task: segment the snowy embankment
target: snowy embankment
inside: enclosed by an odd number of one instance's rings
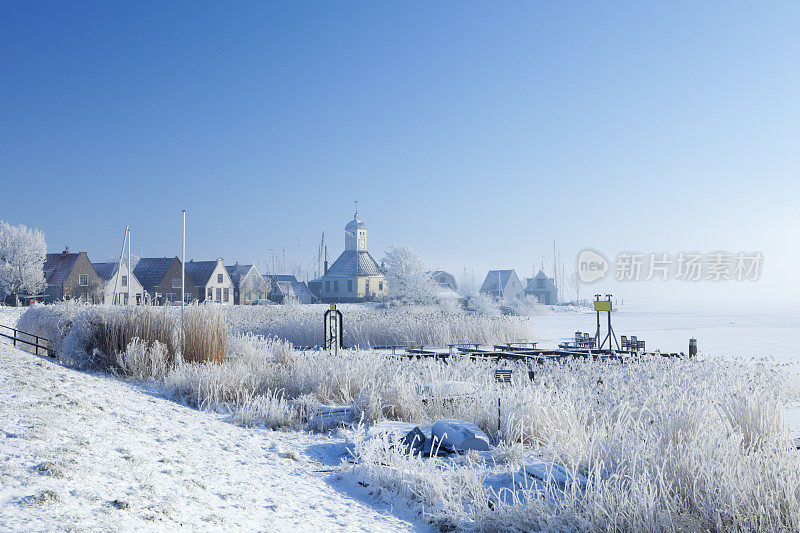
[[[0,306],[0,325],[14,328],[19,318],[20,318],[27,308],[23,307],[18,307]],[[5,333],[9,333],[6,329]],[[0,328],[1,331],[4,328]]]
[[[412,524],[369,505],[349,488],[327,479],[332,468],[322,463],[338,462],[342,445],[327,437],[238,427],[224,416],[183,406],[109,375],[81,373],[0,343],[0,530],[119,530],[187,527],[192,530],[396,531],[417,529]]]
[[[528,366],[522,362],[501,364],[513,373],[509,384],[495,382],[496,363],[455,356],[446,360],[408,360],[366,350],[322,351],[295,351],[286,343],[248,334],[229,334],[224,359],[210,358],[211,363],[181,362],[159,339],[160,326],[140,331],[157,333],[148,343],[109,343],[107,339],[129,339],[137,317],[167,327],[172,319],[170,309],[50,307],[31,309],[21,321],[64,338],[54,343],[62,360],[148,379],[154,389],[192,405],[232,414],[229,419],[239,425],[296,428],[299,442],[306,431],[333,427],[315,413],[339,413],[327,422],[362,420],[373,427],[344,431],[352,443],[350,460],[337,471],[353,487],[361,486],[384,505],[403,502],[443,528],[498,529],[707,530],[798,530],[800,523],[800,458],[784,425],[786,404],[800,399],[795,365],[778,365],[768,361],[647,358],[622,364],[579,360]],[[409,422],[426,441],[441,419],[458,419],[476,430],[478,441],[490,443],[490,449],[431,456],[374,430],[387,420]],[[217,325],[219,309],[202,307],[189,310]],[[346,457],[341,453],[330,455],[331,464]],[[106,356],[97,348],[123,350]]]

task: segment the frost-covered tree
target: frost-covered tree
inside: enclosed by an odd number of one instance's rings
[[[436,302],[436,288],[420,255],[409,246],[405,244],[396,244],[389,247],[383,262],[385,270],[386,292],[387,298],[397,303],[406,304],[431,304]]]
[[[21,225],[14,226],[4,221],[0,221],[0,287],[5,293],[15,294],[15,305],[18,305],[18,296],[20,292],[39,294],[46,286],[43,270],[44,263],[46,259],[46,244],[44,235],[41,231]]]
[[[261,297],[261,294],[266,294],[266,283],[263,277],[255,275],[245,277],[241,282],[240,291],[243,301],[245,298],[253,300]],[[250,296],[254,296],[251,299]]]
[[[499,303],[493,297],[477,292],[475,292],[468,297],[467,305],[467,309],[477,314],[491,316],[499,316],[501,312]]]

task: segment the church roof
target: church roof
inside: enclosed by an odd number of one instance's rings
[[[345,277],[370,276],[378,276],[382,275],[380,268],[376,262],[367,251],[345,250],[329,268],[324,276]]]

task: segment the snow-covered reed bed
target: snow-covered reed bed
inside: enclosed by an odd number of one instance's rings
[[[337,307],[343,312],[344,332],[344,342],[347,347],[368,347],[392,345],[445,346],[452,343],[467,342],[487,344],[534,339],[533,319],[527,317],[493,316],[460,312],[448,312],[436,307],[398,307],[382,309],[364,305],[350,304]],[[321,346],[323,342],[322,318],[327,305],[285,305],[281,306],[232,306],[223,308],[231,333],[252,333],[268,337],[276,337],[290,342],[296,346]]]
[[[426,517],[446,527],[488,530],[529,529],[694,530],[796,530],[800,525],[800,452],[792,449],[782,424],[783,404],[799,397],[798,387],[781,368],[766,364],[726,360],[689,361],[658,359],[627,364],[580,362],[539,366],[532,382],[524,365],[510,366],[514,371],[512,385],[495,384],[492,364],[459,358],[445,362],[394,358],[368,351],[344,351],[337,355],[308,351],[291,351],[286,344],[257,337],[235,338],[229,344],[229,356],[222,365],[181,364],[163,378],[165,390],[202,407],[231,407],[239,424],[301,427],[316,404],[351,404],[362,421],[407,420],[423,426],[441,418],[458,418],[478,425],[497,445],[494,451],[451,458],[412,457],[381,439],[367,439],[357,430],[353,455],[358,464],[345,470],[391,499],[404,498],[424,511]],[[537,460],[558,465],[573,481],[538,481],[522,473],[523,466]],[[471,392],[453,396],[447,383],[467,384]]]
[[[362,463],[353,470],[357,478],[418,502],[430,516],[451,527],[487,530],[581,529],[637,531],[648,530],[797,530],[800,526],[800,452],[792,448],[782,422],[784,402],[798,397],[798,388],[779,367],[726,360],[691,361],[657,360],[623,365],[584,362],[541,368],[535,380],[484,391],[485,396],[501,398],[503,446],[474,460],[419,459],[377,440],[358,439],[355,454]],[[522,466],[539,458],[553,463],[572,473],[574,482],[538,482],[522,473]],[[484,429],[496,429],[490,422]]]
[[[124,358],[119,358],[137,338],[141,344],[135,347],[136,355],[129,355],[141,369],[141,357],[160,357],[161,349],[148,350],[156,342],[164,348],[165,362],[151,362],[157,367],[170,367],[176,356],[180,353],[186,362],[222,361],[227,343],[227,327],[220,311],[215,307],[188,306],[185,310],[183,334],[183,343],[180,336],[180,316],[177,310],[165,307],[145,306],[98,306],[67,302],[54,305],[34,305],[23,314],[18,323],[19,329],[50,340],[56,355],[61,361],[82,368],[110,369],[117,370]]]
[[[792,447],[782,421],[784,404],[800,399],[800,385],[790,378],[797,371],[770,363],[724,359],[692,360],[654,359],[624,364],[583,361],[537,366],[532,381],[524,364],[506,365],[513,370],[512,384],[495,384],[492,364],[455,356],[446,362],[397,358],[366,350],[345,350],[336,355],[320,351],[295,351],[287,342],[249,333],[229,335],[223,362],[159,364],[159,357],[133,341],[117,362],[126,375],[151,380],[167,394],[197,406],[232,411],[234,421],[248,425],[314,427],[308,416],[318,404],[352,405],[356,419],[368,424],[383,420],[402,420],[425,426],[440,418],[457,418],[478,425],[496,446],[492,451],[445,458],[410,456],[384,439],[366,438],[360,429],[353,434],[355,466],[345,466],[341,475],[353,476],[384,497],[405,499],[445,528],[492,530],[664,530],[745,531],[800,530],[800,453]],[[525,474],[524,469],[537,461],[554,466],[562,475],[541,480]],[[42,330],[60,331],[68,321],[81,319],[68,307],[60,316],[47,318]],[[32,324],[48,314],[34,307],[25,317]],[[319,330],[318,319],[308,326]]]

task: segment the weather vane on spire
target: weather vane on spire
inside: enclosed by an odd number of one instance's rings
[[[356,200],[354,201],[355,207],[355,213],[354,218],[356,218],[357,220],[358,210],[358,201]]]

